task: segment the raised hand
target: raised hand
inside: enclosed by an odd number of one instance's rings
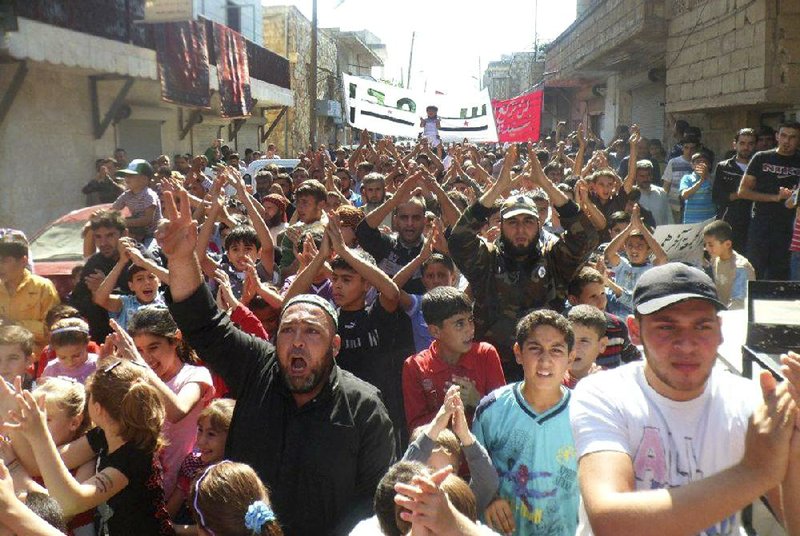
[[[412,523],[411,536],[443,534],[457,523],[453,508],[441,487],[441,483],[452,473],[452,467],[448,466],[427,477],[415,476],[409,484],[399,483],[395,485],[395,503],[408,510],[400,513],[401,519]]]
[[[214,272],[214,279],[218,284],[218,292],[219,300],[221,303],[220,307],[225,310],[234,309],[239,303],[233,292],[228,274],[223,270],[218,268]]]
[[[109,335],[116,350],[116,356],[141,364],[147,365],[136,347],[135,343],[129,333],[124,329],[114,320],[110,318],[109,324],[114,332]]]
[[[36,400],[30,392],[26,390],[19,393],[15,396],[16,404],[16,408],[10,411],[2,425],[3,429],[17,431],[24,435],[29,441],[45,441],[48,434],[45,401],[45,395],[41,394]]]
[[[172,194],[168,192],[164,193],[163,200],[165,218],[160,223],[156,232],[157,241],[166,256],[171,260],[175,259],[188,260],[194,257],[197,241],[197,227],[191,216],[188,194],[183,190],[179,195],[179,200],[183,210],[179,213]]]

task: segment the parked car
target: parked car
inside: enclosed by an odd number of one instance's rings
[[[282,173],[290,173],[299,164],[300,160],[298,159],[258,159],[251,162],[243,176],[243,177],[248,184],[251,184],[252,177],[261,169],[270,164],[277,165]]]
[[[47,225],[34,235],[30,242],[30,254],[33,261],[35,273],[48,278],[53,281],[63,302],[73,287],[72,271],[74,267],[83,263],[83,240],[81,234],[83,227],[95,211],[111,208],[111,204],[101,204],[76,210],[64,215]]]

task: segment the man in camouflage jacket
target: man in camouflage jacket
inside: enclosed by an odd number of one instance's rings
[[[487,220],[491,207],[501,194],[512,188],[511,169],[516,158],[516,147],[512,146],[498,181],[473,205],[465,211],[454,227],[448,241],[451,257],[468,281],[475,300],[475,338],[493,343],[500,354],[507,382],[522,380],[522,369],[516,362],[512,349],[518,320],[528,312],[540,308],[549,308],[561,311],[565,304],[567,285],[583,264],[589,254],[598,245],[598,234],[584,213],[545,176],[536,157],[529,159],[526,172],[536,185],[547,193],[554,208],[558,213],[564,232],[558,240],[545,244],[539,241],[540,225],[536,204],[528,196],[514,194],[504,202],[501,211],[501,235],[493,244],[481,239],[478,233]]]

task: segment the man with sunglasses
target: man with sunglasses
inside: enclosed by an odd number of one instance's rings
[[[202,278],[195,250],[198,229],[189,212],[178,213],[171,193],[165,193],[166,221],[158,230],[158,239],[168,259],[171,278],[169,308],[184,337],[208,366],[223,378],[237,402],[226,445],[225,458],[251,465],[271,490],[274,509],[286,533],[302,535],[347,534],[357,522],[372,515],[372,499],[378,483],[394,460],[394,442],[392,425],[376,388],[339,369],[334,360],[342,344],[337,332],[338,314],[329,302],[315,295],[298,295],[284,304],[274,346],[268,342],[245,334],[219,309]],[[189,207],[187,193],[180,192],[180,207]]]

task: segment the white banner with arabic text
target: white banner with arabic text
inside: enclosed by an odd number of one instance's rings
[[[421,120],[426,114],[426,106],[437,106],[441,126],[439,132],[442,141],[461,141],[467,139],[472,142],[497,142],[497,132],[490,99],[487,90],[445,95],[419,92],[349,75],[343,75],[345,101],[347,121],[353,127],[388,136],[415,138],[422,132]]]

